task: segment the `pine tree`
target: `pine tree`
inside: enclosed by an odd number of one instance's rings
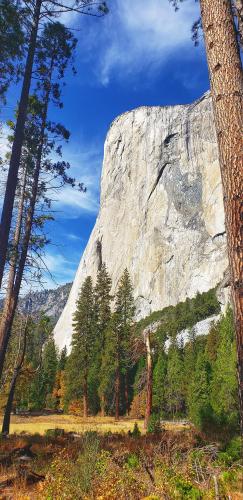
[[[131,351],[131,330],[134,318],[135,308],[133,294],[133,289],[129,273],[126,267],[120,280],[116,297],[115,310],[117,315],[117,319],[119,324],[118,327],[120,331],[121,351],[121,369],[124,374],[125,398],[125,404],[127,414],[129,411],[129,389],[128,385],[129,379],[130,355]]]
[[[24,14],[24,9],[20,8],[20,3],[12,0],[1,0],[0,3],[0,99],[5,103],[7,89],[12,81],[19,77],[20,66],[20,62],[23,56],[24,34],[22,26],[22,17]]]
[[[112,410],[112,406],[115,398],[116,407],[118,406],[118,412],[117,419],[119,416],[119,398],[120,394],[119,389],[116,385],[120,383],[120,379],[117,378],[118,374],[117,369],[119,368],[117,365],[119,358],[120,352],[117,352],[117,337],[119,334],[116,315],[113,314],[105,332],[105,337],[104,348],[102,352],[100,371],[99,387],[98,391],[100,396],[102,416],[103,416],[108,408],[108,402],[112,403],[111,404],[109,410]],[[116,391],[116,395],[114,399],[115,390]],[[117,395],[117,390],[118,392],[118,398]]]
[[[0,325],[0,376],[9,339],[11,332],[11,328],[25,268],[27,256],[31,264],[31,251],[38,256],[47,239],[41,235],[45,221],[51,218],[43,214],[35,214],[37,202],[43,201],[41,206],[49,209],[51,203],[47,195],[49,177],[51,173],[55,178],[59,177],[63,183],[74,185],[74,180],[68,177],[66,171],[70,165],[64,162],[53,162],[49,157],[53,149],[61,155],[61,145],[56,146],[56,140],[61,138],[65,140],[69,139],[69,132],[60,124],[56,124],[47,120],[49,102],[51,101],[61,107],[61,88],[60,84],[72,56],[76,41],[71,32],[59,23],[45,25],[36,50],[36,61],[35,65],[37,78],[42,75],[41,82],[37,81],[35,94],[29,98],[28,113],[29,120],[25,127],[25,136],[22,147],[22,153],[20,158],[24,181],[19,204],[13,244],[8,275],[7,293],[5,298],[3,315]],[[17,125],[13,124],[11,128],[15,131]],[[20,112],[18,109],[17,120]]]
[[[167,376],[166,379],[166,391],[167,405],[169,413],[173,418],[177,415],[182,412],[184,402],[183,379],[183,362],[180,350],[175,340],[173,340],[168,352]]]
[[[107,271],[106,265],[103,263],[97,275],[97,279],[94,292],[95,294],[95,302],[96,320],[100,341],[100,348],[103,349],[104,343],[105,332],[110,320],[111,316],[111,303],[112,297],[110,293],[112,284],[111,279]]]
[[[95,292],[95,315],[96,325],[98,337],[96,345],[96,360],[97,376],[102,363],[102,359],[105,355],[104,353],[105,345],[105,334],[109,324],[111,317],[111,302],[112,298],[111,293],[111,285],[112,287],[111,279],[107,271],[105,263],[103,263],[98,271],[96,284],[94,294]],[[102,415],[104,416],[106,403],[105,399],[105,392],[102,392],[103,383],[99,383],[99,390],[101,410]],[[97,377],[97,382],[99,379]]]
[[[106,4],[90,0],[76,0],[74,4],[59,2],[53,0],[49,0],[48,7],[44,0],[32,0],[31,7],[27,6],[24,10],[25,14],[22,25],[26,27],[26,48],[25,46],[26,60],[23,75],[23,80],[18,109],[18,113],[9,165],[5,194],[3,204],[0,228],[0,287],[1,287],[8,247],[8,242],[11,226],[11,222],[13,213],[14,201],[17,186],[21,155],[24,139],[28,104],[32,81],[32,77],[37,78],[34,69],[34,63],[36,52],[38,45],[38,32],[43,30],[43,22],[45,30],[45,20],[48,20],[52,25],[53,19],[66,12],[73,12],[88,15],[102,16],[108,12]],[[39,75],[39,81],[41,83],[43,75]],[[21,3],[17,1],[17,6]]]
[[[217,325],[217,329],[219,340],[216,359],[212,367],[213,370],[211,386],[211,393],[210,400],[214,413],[219,424],[227,424],[233,428],[233,427],[237,426],[239,417],[238,412],[236,367],[236,348],[234,336],[234,327],[232,310],[228,308],[227,312]]]
[[[85,280],[83,284],[78,298],[76,310],[73,316],[73,327],[74,331],[72,339],[72,349],[67,364],[66,385],[71,389],[72,399],[79,399],[82,394],[83,399],[83,413],[84,417],[88,416],[89,407],[88,394],[88,377],[93,354],[93,350],[96,332],[95,327],[94,304],[94,295],[92,281],[91,277],[89,275]],[[74,383],[77,387],[74,395],[72,389]]]
[[[212,411],[210,403],[210,391],[211,369],[210,363],[208,361],[202,349],[198,354],[194,372],[192,375],[192,382],[190,386],[190,393],[188,397],[188,406],[189,416],[191,420],[197,427],[202,428],[210,421],[212,415]]]
[[[45,399],[45,404],[49,400],[53,399],[51,398],[55,382],[58,363],[57,351],[53,337],[51,336],[44,347],[43,353],[42,368],[42,383],[44,387]]]
[[[161,415],[165,413],[166,409],[166,385],[167,363],[167,357],[163,349],[159,353],[158,358],[153,371],[153,408],[155,412]]]
[[[65,368],[67,360],[67,347],[65,346],[62,350],[60,354],[59,360],[58,363],[58,369],[59,371],[63,371]]]

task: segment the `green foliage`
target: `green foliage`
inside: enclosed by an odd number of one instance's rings
[[[167,364],[167,357],[163,349],[161,352],[159,352],[158,358],[153,371],[153,409],[161,415],[163,415],[166,409],[166,389],[165,391],[166,386]]]
[[[169,348],[167,364],[166,387],[166,402],[169,412],[173,417],[178,416],[183,413],[184,402],[183,393],[183,385],[184,381],[183,376],[183,360],[181,351],[178,346],[176,342],[173,342]]]
[[[211,396],[210,401],[216,418],[220,425],[228,425],[232,428],[236,428],[238,423],[238,399],[236,373],[236,349],[234,337],[233,316],[232,312],[229,308],[220,322],[215,328],[217,328],[219,341],[216,358],[213,366],[213,370],[211,386]]]
[[[233,463],[241,460],[242,458],[242,441],[241,437],[237,436],[239,437],[235,437],[227,444],[226,444],[222,451],[218,452],[217,462],[226,466],[230,467]]]
[[[43,382],[45,389],[45,397],[47,397],[47,394],[51,394],[53,390],[54,386],[57,368],[58,362],[56,345],[55,344],[53,337],[50,337],[45,346],[43,351],[42,366]]]
[[[67,362],[66,373],[66,400],[79,399],[83,396],[88,397],[88,379],[89,371],[93,356],[93,350],[96,338],[94,302],[94,295],[91,277],[87,277],[82,286],[77,303],[77,307],[73,317],[73,325],[74,331],[72,339],[72,350]]]
[[[141,436],[141,432],[138,426],[137,422],[135,422],[134,427],[130,434],[132,436],[130,437],[137,438]]]
[[[111,309],[110,305],[111,303],[112,297],[110,293],[112,284],[111,279],[107,271],[105,264],[102,265],[98,272],[96,284],[94,292],[95,294],[95,305],[96,317],[97,329],[98,329],[101,348],[103,349],[104,343],[105,332],[110,320],[111,314]]]
[[[126,461],[127,467],[131,469],[135,469],[139,468],[140,464],[139,457],[134,453],[130,453],[132,454],[129,454]]]
[[[199,500],[202,498],[202,494],[198,488],[191,484],[191,482],[182,477],[176,477],[174,481],[174,483],[176,491],[176,496],[182,500],[186,499],[195,500]]]
[[[188,297],[185,302],[181,302],[174,306],[165,307],[162,311],[155,311],[149,316],[137,323],[136,328],[136,334],[138,335],[150,324],[156,321],[160,322],[157,332],[158,338],[163,340],[167,336],[173,337],[183,329],[193,327],[198,322],[212,315],[220,313],[220,305],[217,299],[215,289],[212,289],[201,294],[198,293],[195,298],[189,299]]]
[[[67,360],[67,350],[66,345],[62,350],[60,354],[60,356],[58,362],[58,369],[59,371],[63,371],[65,368]]]
[[[162,431],[160,420],[160,416],[157,414],[152,414],[149,419],[147,431],[147,433],[154,434],[160,434]]]
[[[210,384],[211,368],[205,356],[204,352],[200,352],[197,358],[195,369],[195,371],[193,374],[193,380],[190,386],[189,396],[188,401],[188,405],[189,415],[192,421],[197,427],[202,428],[204,423],[211,417],[212,413],[210,404],[209,400],[210,390]]]
[[[67,456],[66,458],[61,456],[56,459],[52,464],[52,468],[46,488],[47,488],[46,495],[47,498],[68,498],[73,499],[84,498],[90,490],[93,478],[97,469],[97,463],[99,458],[100,442],[98,435],[94,432],[88,432],[83,435],[82,444],[82,451],[74,461]]]
[[[10,84],[13,80],[18,78],[20,71],[20,67],[19,63],[23,55],[24,43],[25,39],[22,24],[22,15],[24,11],[20,6],[20,3],[12,0],[1,0],[0,3],[0,73],[1,77],[0,84],[0,100],[5,101],[5,94]]]
[[[131,330],[134,313],[134,304],[131,281],[126,268],[119,282],[115,303],[115,310],[112,315],[105,331],[104,347],[102,355],[101,370],[102,375],[99,388],[100,395],[105,395],[107,400],[109,397],[114,386],[114,378],[119,379],[119,390],[115,390],[115,397],[120,398],[121,387],[125,385],[128,378],[130,356],[131,338]],[[125,403],[125,398],[123,394],[123,400]]]

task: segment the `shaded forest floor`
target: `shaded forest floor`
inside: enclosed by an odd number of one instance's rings
[[[100,422],[103,433],[91,430],[76,435],[77,427],[82,425],[82,419],[70,417],[75,423],[68,422],[65,416],[52,416],[48,416],[49,422],[63,428],[64,424],[72,426],[73,433],[54,428],[43,435],[37,434],[14,434],[0,440],[0,499],[45,500],[77,499],[92,500],[111,500],[208,499],[225,499],[238,500],[243,499],[241,450],[239,438],[233,438],[226,444],[213,439],[209,440],[195,430],[176,426],[174,430],[162,430],[160,434],[134,435],[128,432],[133,426],[134,422],[125,419],[118,423],[114,423],[114,419],[105,419],[106,424],[120,426],[120,432],[105,431],[102,427],[102,418]],[[31,432],[36,431],[37,418],[43,433],[45,420],[41,417],[30,417]],[[15,417],[14,425],[21,425],[22,417]],[[86,429],[79,427],[79,432]]]

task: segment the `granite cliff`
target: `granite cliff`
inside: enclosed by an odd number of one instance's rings
[[[100,209],[97,220],[82,258],[65,307],[54,331],[56,342],[60,347],[71,342],[72,330],[72,316],[81,284],[88,274],[95,278],[100,263],[105,262],[112,277],[114,293],[124,268],[128,268],[133,282],[138,318],[144,317],[151,312],[194,296],[198,292],[206,291],[220,282],[227,267],[226,245],[222,193],[216,140],[210,95],[206,94],[194,104],[163,107],[142,107],[123,114],[114,120],[108,132],[104,149],[104,157],[101,181],[101,192]]]

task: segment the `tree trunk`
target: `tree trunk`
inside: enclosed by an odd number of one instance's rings
[[[83,397],[83,417],[86,418],[88,417],[88,390],[87,377],[85,377],[85,379],[83,389],[84,392]]]
[[[146,406],[145,413],[144,428],[147,429],[152,410],[152,358],[150,342],[150,332],[151,331],[147,330],[144,335],[145,339],[145,343],[147,356],[147,377],[146,398]]]
[[[105,415],[105,396],[103,393],[101,396],[101,405],[100,403],[101,409],[101,416],[104,417]]]
[[[243,47],[243,0],[235,0],[234,3],[234,14],[237,18],[237,26],[238,34],[241,46]]]
[[[119,420],[120,412],[120,367],[118,363],[117,369],[116,367],[115,385],[115,420]],[[119,363],[119,361],[117,362]]]
[[[0,287],[1,287],[5,264],[6,262],[9,234],[10,232],[14,200],[16,190],[22,147],[24,139],[24,128],[27,114],[28,102],[33,66],[36,44],[42,0],[36,0],[35,9],[33,17],[33,24],[31,32],[28,52],[23,83],[19,105],[11,156],[2,211],[0,230]]]
[[[16,367],[15,367],[13,375],[10,386],[7,402],[5,409],[4,417],[2,427],[2,434],[7,435],[9,434],[10,422],[11,413],[12,409],[12,404],[13,402],[15,389],[17,380],[23,364],[25,356],[26,349],[27,327],[28,323],[28,319],[27,318],[24,330],[23,348],[22,353]],[[20,336],[21,337],[21,333]],[[21,342],[21,338],[20,339]]]
[[[129,399],[128,382],[128,373],[126,370],[125,377],[125,399],[126,413],[127,417],[129,414]]]
[[[218,142],[225,211],[228,252],[230,266],[237,346],[239,394],[241,427],[243,433],[243,145],[242,141],[243,119],[243,86],[242,67],[230,2],[226,0],[200,0],[202,20],[210,78],[215,123]]]

